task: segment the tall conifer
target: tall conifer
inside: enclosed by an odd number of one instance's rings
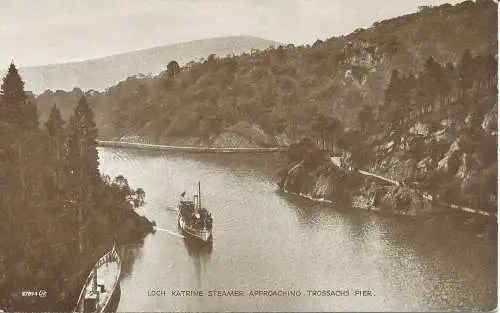
[[[80,135],[80,139],[81,155],[83,159],[85,175],[89,177],[89,182],[92,182],[93,185],[99,177],[98,165],[97,139],[98,133],[97,128],[92,110],[85,97],[82,96],[75,110],[75,116],[77,119]]]
[[[47,121],[45,124],[45,129],[49,135],[51,139],[55,140],[59,138],[61,135],[63,131],[63,127],[65,123],[62,118],[59,110],[57,106],[54,104],[52,108]]]
[[[470,50],[466,50],[463,55],[458,67],[459,87],[463,98],[465,98],[469,89],[473,87],[474,65],[474,61],[472,56]]]
[[[61,164],[63,148],[64,133],[64,129],[63,127],[65,123],[62,119],[60,112],[55,103],[52,108],[47,121],[45,124],[45,129],[49,137],[50,146],[50,150],[55,161],[56,166],[55,173],[56,184],[59,188],[61,181],[61,172],[62,168]]]
[[[0,90],[1,97],[0,110],[0,119],[5,122],[11,125],[19,126],[21,125],[26,101],[26,95],[24,89],[24,83],[21,78],[15,65],[11,63],[7,73],[3,80]]]

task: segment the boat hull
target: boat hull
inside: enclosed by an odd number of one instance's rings
[[[117,310],[121,295],[121,291],[120,284],[117,284],[117,285],[106,307],[104,308],[103,308],[102,312],[109,312],[113,313],[117,311]]]
[[[210,230],[202,230],[194,229],[188,226],[183,217],[179,214],[178,217],[178,225],[183,232],[187,235],[193,238],[198,239],[204,242],[208,242],[212,241],[212,231]]]
[[[86,297],[92,294],[95,295],[93,288],[93,283],[94,275],[97,275],[98,290],[98,295],[96,299],[96,310],[93,312],[116,312],[116,311],[121,294],[119,279],[121,272],[121,260],[117,252],[115,247],[97,261],[85,282],[75,307],[75,312],[85,312],[86,302]]]

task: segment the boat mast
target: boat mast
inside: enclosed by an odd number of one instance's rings
[[[198,204],[200,210],[201,208],[201,191],[200,182],[198,182]]]

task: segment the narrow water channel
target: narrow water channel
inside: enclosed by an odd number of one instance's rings
[[[148,202],[140,212],[156,222],[159,230],[147,237],[142,245],[126,247],[118,311],[380,311],[490,310],[496,307],[497,265],[496,242],[457,222],[436,220],[416,221],[401,217],[386,217],[340,205],[316,203],[277,191],[274,176],[278,156],[271,154],[191,154],[151,152],[135,150],[99,148],[101,171],[113,177],[123,173],[131,186],[144,188]],[[214,219],[214,242],[211,248],[194,245],[183,238],[177,229],[175,208],[180,194],[185,190],[189,195],[195,192],[197,181],[201,182],[204,205],[211,211]],[[207,296],[211,290],[240,290],[244,296]],[[204,296],[173,296],[172,290],[203,290]],[[294,291],[295,295],[250,295],[258,291]],[[311,294],[321,290],[336,291],[334,296]]]

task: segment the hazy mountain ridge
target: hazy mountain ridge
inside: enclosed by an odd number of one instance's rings
[[[485,0],[475,2],[467,1],[453,6],[448,4],[422,9],[418,12],[375,23],[367,29],[359,29],[348,35],[317,41],[311,45],[278,47],[222,58],[207,57],[203,62],[193,62],[174,77],[165,71],[154,77],[130,77],[109,88],[106,93],[85,93],[98,116],[97,123],[102,137],[128,136],[140,136],[159,143],[177,143],[186,140],[197,145],[214,145],[224,142],[237,142],[235,138],[245,133],[236,126],[244,122],[250,125],[246,130],[253,128],[266,134],[255,143],[256,136],[244,135],[253,138],[251,144],[272,145],[293,141],[306,136],[331,144],[338,140],[344,131],[353,131],[360,127],[359,115],[363,107],[372,107],[371,118],[372,124],[379,124],[393,114],[384,106],[385,90],[389,86],[392,70],[397,69],[402,76],[413,75],[423,70],[427,58],[432,57],[443,65],[448,62],[457,66],[464,52],[469,49],[474,56],[497,56],[497,3]],[[55,102],[64,115],[72,108],[83,91],[75,90],[70,93],[59,92],[42,94],[36,100],[42,121]],[[223,140],[217,137],[229,131],[234,134]]]
[[[38,94],[48,89],[53,90],[71,90],[75,87],[85,90],[103,90],[117,83],[130,76],[141,73],[146,75],[150,73],[155,75],[165,69],[169,61],[176,60],[181,66],[190,61],[196,61],[211,54],[222,56],[229,54],[238,54],[249,52],[253,49],[264,49],[278,43],[268,40],[250,36],[230,36],[205,39],[168,45],[118,54],[100,58],[82,61],[22,68],[19,71],[26,84],[26,89]],[[0,74],[3,78],[6,71],[2,70]]]

